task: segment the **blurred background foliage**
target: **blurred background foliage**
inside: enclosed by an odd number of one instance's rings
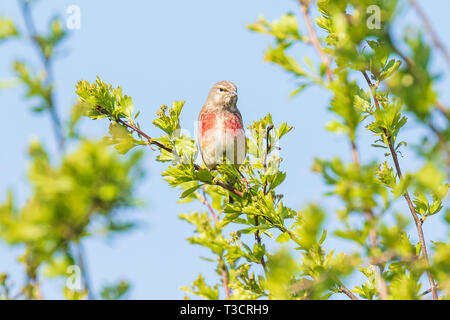
[[[345,163],[340,159],[316,159],[312,169],[322,175],[326,184],[331,186],[328,196],[338,196],[342,201],[344,207],[335,211],[345,228],[334,231],[337,236],[356,242],[363,250],[359,253],[379,270],[360,265],[359,270],[368,278],[368,282],[352,290],[363,298],[418,299],[432,292],[434,300],[438,298],[435,280],[448,299],[448,266],[435,264],[449,248],[447,243],[432,243],[435,258],[429,258],[422,227],[427,218],[440,212],[448,217],[449,209],[442,210],[448,188],[449,150],[449,111],[439,99],[435,85],[440,75],[429,72],[431,50],[441,51],[450,67],[448,52],[443,47],[422,10],[415,1],[396,1],[372,0],[362,1],[298,0],[307,27],[307,35],[300,34],[296,17],[289,13],[270,23],[262,16],[248,28],[255,32],[272,36],[275,45],[270,45],[264,59],[275,64],[293,75],[299,87],[291,95],[298,94],[308,86],[318,85],[333,93],[329,109],[337,117],[326,125],[327,130],[346,135],[353,158],[353,163]],[[425,130],[420,143],[416,148],[418,155],[425,160],[424,167],[417,172],[402,173],[399,158],[402,148],[408,147],[405,141],[399,141],[398,134],[407,123],[411,126],[423,126]],[[414,9],[431,34],[432,44],[426,42],[423,30],[404,30],[403,41],[394,41],[392,27],[400,12],[407,9]],[[359,156],[358,135],[364,134],[359,127],[363,127],[374,134],[373,147],[382,149],[386,160],[364,164],[360,163]],[[413,244],[405,230],[407,223],[403,213],[393,212],[394,202],[406,201],[416,226],[420,241]],[[304,55],[302,63],[292,55],[292,48],[301,43],[314,46],[321,59],[320,66],[314,66],[309,58]],[[424,273],[432,289],[420,293]],[[386,223],[386,216],[396,214],[398,223],[392,225]],[[323,39],[317,39],[316,27],[322,28],[327,36]],[[313,23],[311,16],[313,11],[318,10],[319,15]]]
[[[5,203],[0,205],[0,238],[11,246],[20,246],[24,251],[19,261],[23,263],[27,281],[18,292],[12,293],[8,287],[11,282],[6,274],[2,274],[0,297],[7,299],[17,298],[36,299],[44,298],[39,286],[43,277],[67,277],[71,276],[81,278],[68,281],[62,292],[67,299],[100,298],[90,289],[82,243],[85,238],[93,236],[106,236],[123,233],[135,227],[135,223],[121,214],[122,209],[132,208],[143,204],[133,194],[144,173],[140,166],[142,152],[135,152],[124,158],[109,148],[109,142],[90,140],[78,131],[77,124],[80,105],[74,105],[72,115],[69,121],[60,117],[54,95],[53,61],[67,35],[61,20],[55,17],[49,23],[48,30],[38,33],[35,27],[32,15],[33,2],[27,1],[18,1],[27,28],[19,33],[12,20],[4,17],[0,17],[0,41],[11,41],[14,37],[18,41],[32,41],[43,68],[39,72],[33,71],[24,56],[12,64],[17,76],[13,84],[24,86],[25,92],[24,98],[31,107],[31,112],[47,114],[51,119],[54,131],[58,154],[51,157],[37,139],[30,141],[28,179],[33,193],[23,207],[17,207],[14,201],[14,194],[10,191]],[[101,290],[100,296],[105,299],[118,299],[125,295],[130,286],[127,282],[121,281],[116,285],[111,283]],[[67,146],[69,139],[71,144],[71,151]],[[70,269],[76,265],[81,269]],[[72,270],[80,270],[75,275]]]

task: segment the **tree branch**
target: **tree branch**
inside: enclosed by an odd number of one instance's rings
[[[326,69],[326,73],[329,81],[333,81],[333,76],[332,72],[330,68],[330,61],[327,55],[324,53],[317,36],[312,23],[309,12],[309,4],[307,0],[299,0],[302,12],[305,19],[310,39],[317,51],[323,64],[325,65]],[[359,300],[351,291],[341,284],[339,291],[345,293],[350,299],[355,300]],[[355,152],[356,149],[352,151],[354,159],[358,160],[357,152]]]
[[[429,33],[435,46],[440,50],[444,57],[449,67],[450,67],[450,55],[448,51],[446,49],[443,43],[441,42],[437,33],[432,26],[429,20],[422,9],[415,0],[410,0],[410,3],[422,21],[425,27]]]
[[[80,268],[82,274],[83,284],[88,294],[88,299],[90,300],[94,300],[95,298],[94,293],[92,289],[92,284],[91,286],[89,276],[88,274],[85,259],[85,253],[80,238],[80,242],[76,244],[76,248],[77,254],[76,259],[77,263]]]
[[[204,188],[202,188],[203,196],[203,197],[200,201],[206,206],[211,214],[212,217],[215,223],[216,224],[217,224],[219,220],[212,207],[207,200]]]
[[[334,78],[330,68],[330,61],[327,55],[324,53],[317,36],[311,20],[309,12],[309,2],[306,0],[298,0],[301,7],[301,10],[305,19],[306,24],[311,42],[312,42],[318,53],[322,62],[326,67],[326,74],[330,82]]]
[[[156,141],[137,127],[134,123],[130,123],[120,118],[116,119],[109,119],[115,121],[128,128],[134,131],[144,138],[148,141],[149,145],[154,145],[158,147],[167,151],[168,152],[176,155],[176,152],[172,149]],[[230,186],[218,180],[214,180],[212,183],[223,188],[242,198],[245,194],[241,191],[237,190]],[[95,106],[96,110],[100,113],[105,115],[110,116],[108,112],[104,108],[100,106]],[[201,167],[194,163],[194,168],[198,171]]]
[[[346,294],[351,300],[359,300],[350,290],[343,285],[341,285],[339,289],[339,292]]]
[[[142,131],[135,125],[127,122],[122,119],[118,118],[120,119],[115,120],[119,123],[131,129],[136,132],[143,137],[150,143],[148,144],[152,144],[171,153],[173,153],[173,150],[160,143],[159,142],[154,140],[149,136]],[[100,110],[98,109],[102,107],[97,107],[97,110]]]
[[[432,291],[431,287],[430,289],[428,289],[418,295],[421,297],[424,296],[432,292]]]
[[[32,15],[29,1],[25,0],[19,0],[19,4],[21,11],[29,37],[39,56],[45,72],[45,78],[44,85],[47,87],[51,86],[54,82],[52,60],[46,56],[42,48],[37,40],[38,35]],[[50,92],[48,100],[48,108],[57,144],[58,150],[60,154],[64,153],[65,147],[65,138],[62,127],[60,117],[59,117],[53,89]],[[80,243],[77,247],[77,263],[82,271],[82,274],[84,285],[89,294],[89,298],[92,299],[93,297],[90,283],[88,279],[83,255],[84,254]]]
[[[436,108],[445,116],[448,121],[450,121],[450,113],[449,109],[444,106],[440,101],[437,101],[436,104]]]
[[[32,43],[36,49],[39,56],[43,65],[46,77],[45,78],[45,85],[50,86],[54,81],[52,65],[51,59],[47,58],[37,40],[37,36],[38,36],[34,22],[31,12],[30,5],[27,0],[19,0],[19,3],[26,28]],[[60,119],[58,115],[57,107],[55,101],[53,90],[51,90],[48,102],[48,107],[51,119],[56,140],[57,140],[58,149],[62,152],[65,146],[65,140]]]
[[[225,295],[226,299],[229,299],[231,295],[231,289],[229,286],[228,281],[229,283],[227,270],[224,263],[224,262],[222,258],[219,259],[221,259],[220,262],[222,265],[221,269],[222,275],[222,280],[225,292]]]
[[[437,301],[438,297],[437,288],[433,278],[429,269],[430,266],[428,254],[425,240],[422,227],[423,222],[419,218],[416,212],[408,192],[407,189],[403,195],[407,203],[407,204],[415,223],[421,245],[422,255],[426,263],[427,267],[427,275],[433,295],[433,299]],[[402,179],[403,175],[400,167],[397,155],[391,140],[391,136],[388,134],[386,129],[382,128],[385,136],[387,140],[389,149],[395,166],[398,177]],[[363,74],[368,84],[372,91],[372,96],[374,100],[377,109],[379,109],[379,102],[377,98],[374,90],[372,90],[373,85],[367,75],[366,71],[362,71]]]
[[[221,272],[222,279],[222,283],[225,291],[225,295],[226,299],[229,299],[231,295],[231,290],[229,286],[228,272],[226,267],[225,262],[222,256],[218,256],[218,260]],[[200,201],[207,207],[213,218],[214,222],[216,225],[219,221],[218,217],[214,211],[214,210],[210,204],[207,200],[206,195],[204,189],[203,192],[203,197]]]
[[[266,129],[266,147],[265,152],[263,158],[263,164],[264,172],[267,168],[267,158],[270,148],[269,140],[270,132],[274,127],[273,125],[269,125]],[[260,232],[258,229],[255,233],[255,238],[259,246],[260,244],[260,247],[262,242],[261,239]],[[264,255],[261,259],[261,263],[265,272],[266,272],[266,265],[264,257]],[[266,179],[264,184],[263,191],[266,196],[267,193],[267,179]],[[255,222],[255,226],[259,226],[259,219],[257,215],[255,215],[254,218]]]
[[[408,68],[411,72],[416,78],[420,78],[420,75],[414,62],[397,48],[391,39],[389,37],[389,43],[393,51],[397,54],[405,61]],[[450,113],[449,109],[444,106],[441,101],[436,100],[435,105],[436,109],[449,121],[450,121]]]

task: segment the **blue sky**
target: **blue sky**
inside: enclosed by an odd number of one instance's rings
[[[212,84],[220,80],[231,80],[237,84],[239,92],[239,105],[246,125],[271,112],[276,125],[286,121],[295,128],[281,143],[282,169],[289,173],[279,191],[285,194],[285,204],[297,210],[313,200],[331,211],[340,203],[322,195],[327,190],[319,176],[310,170],[314,156],[328,159],[338,156],[351,161],[347,139],[324,130],[324,124],[334,118],[326,109],[330,96],[320,88],[312,87],[293,99],[288,98],[289,92],[295,88],[295,81],[277,67],[263,62],[263,53],[271,39],[248,31],[245,26],[262,14],[270,21],[289,11],[299,14],[296,1],[289,0],[169,1],[128,1],[46,0],[38,3],[32,13],[40,31],[56,12],[65,20],[67,8],[74,3],[81,8],[81,29],[73,31],[63,45],[62,56],[55,62],[57,101],[62,117],[67,121],[71,107],[75,101],[74,86],[81,79],[93,81],[97,75],[115,86],[120,85],[126,94],[132,96],[136,109],[141,110],[140,125],[152,134],[158,134],[151,122],[159,106],[178,100],[186,100],[182,118],[184,128],[193,132],[194,122]],[[204,209],[200,206],[176,204],[178,191],[170,188],[159,176],[166,165],[154,162],[155,154],[147,150],[145,158],[146,179],[139,188],[139,196],[147,203],[146,207],[127,213],[143,222],[143,226],[131,233],[113,239],[93,238],[84,242],[88,265],[94,289],[98,292],[102,285],[124,278],[132,283],[131,298],[156,299],[179,299],[185,295],[179,288],[192,282],[200,271],[210,283],[216,278],[212,266],[198,257],[207,255],[207,251],[189,244],[185,239],[192,234],[192,227],[177,218],[179,212]],[[26,178],[28,142],[37,136],[50,151],[55,152],[54,136],[47,115],[33,115],[30,111],[32,103],[23,101],[23,87],[14,87],[0,93],[0,109],[9,118],[0,125],[2,151],[0,155],[0,201],[4,201],[7,189],[12,189],[22,204],[30,193]],[[11,65],[13,59],[21,58],[32,64],[37,71],[41,66],[32,47],[22,42],[10,41],[0,46],[0,80],[13,77]],[[450,49],[449,28],[450,1],[445,0],[421,1],[422,6],[446,45]],[[22,266],[15,260],[22,252],[21,248],[12,249],[0,243],[0,272],[10,272],[17,286],[24,282]],[[359,142],[361,161],[380,159],[380,150],[369,147],[374,138],[362,129]],[[446,232],[440,217],[434,217],[425,223],[425,233],[429,240],[446,240]],[[0,16],[11,16],[23,31],[24,27],[16,0],[3,0],[0,4]],[[106,132],[107,122],[83,121],[82,131],[91,137],[101,138]],[[50,280],[44,286],[44,296],[51,298],[61,297],[62,280]],[[413,170],[421,166],[409,147],[403,152],[402,167]],[[307,55],[317,62],[316,52],[311,48],[302,45],[292,51],[297,58]],[[327,247],[343,251],[352,249],[348,243],[331,237],[327,241]],[[405,129],[401,137],[411,145],[418,144],[418,129]],[[439,85],[443,101],[450,101],[448,72]],[[446,67],[441,56],[437,53],[433,58],[433,71],[445,73]],[[420,21],[413,14],[407,13],[397,30],[405,25],[418,26]],[[332,229],[336,227],[336,219],[330,214],[326,224]],[[405,211],[406,205],[399,203],[399,211]],[[300,29],[304,33],[306,29],[301,20]]]

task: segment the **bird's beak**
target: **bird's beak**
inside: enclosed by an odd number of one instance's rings
[[[234,97],[238,96],[237,95],[237,92],[235,91],[230,91],[230,94]]]

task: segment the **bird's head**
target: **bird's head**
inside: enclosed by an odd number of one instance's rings
[[[229,81],[220,81],[213,86],[209,93],[207,103],[213,106],[229,108],[236,108],[236,104],[238,99],[237,96],[237,88],[235,84]]]

